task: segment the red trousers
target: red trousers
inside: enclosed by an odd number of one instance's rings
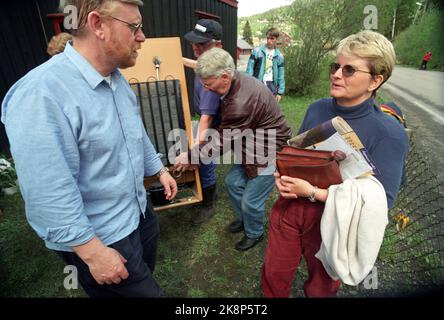
[[[309,276],[304,285],[304,292],[307,297],[331,297],[336,295],[341,282],[333,280],[326,272],[322,264],[314,255],[319,251],[321,243],[320,222],[324,207],[324,203],[318,202],[313,203],[304,198],[288,200],[280,197],[271,209],[269,228],[269,239],[267,244],[264,262],[262,269],[262,289],[265,297],[289,297],[291,290],[295,273],[300,263],[301,255],[305,257]]]

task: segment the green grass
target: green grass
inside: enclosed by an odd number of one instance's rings
[[[5,297],[75,297],[84,295],[83,290],[65,290],[63,286],[63,279],[68,275],[63,273],[64,264],[54,253],[46,249],[42,241],[37,236],[26,221],[24,210],[24,205],[21,197],[18,193],[12,196],[2,196],[0,199],[0,208],[2,208],[2,213],[0,216],[0,296]]]

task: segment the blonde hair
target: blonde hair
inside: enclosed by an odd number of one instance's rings
[[[63,12],[63,8],[69,5],[77,8],[77,27],[72,29],[68,30],[73,36],[82,36],[84,33],[85,27],[87,23],[88,14],[93,11],[98,11],[105,15],[110,15],[112,12],[116,3],[122,3],[131,4],[139,6],[143,6],[143,0],[60,0],[60,7]]]
[[[64,51],[67,42],[72,39],[72,35],[69,34],[65,32],[62,32],[52,37],[47,47],[47,53],[51,56],[52,56]]]
[[[220,48],[215,47],[205,52],[197,59],[197,63],[195,71],[202,79],[206,79],[212,77],[218,78],[224,73],[226,73],[232,77],[234,74],[235,68],[234,61],[231,55],[226,51]]]
[[[383,82],[387,81],[391,75],[395,65],[396,57],[392,43],[383,35],[374,31],[367,30],[351,35],[340,41],[337,50],[337,55],[341,54],[346,56],[353,55],[365,60],[368,62],[368,67],[373,75],[382,75],[384,78]]]

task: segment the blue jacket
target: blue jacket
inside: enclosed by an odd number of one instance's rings
[[[265,68],[266,45],[261,45],[261,46],[254,48],[248,62],[246,73],[255,77],[262,81],[264,76]],[[273,58],[273,81],[278,90],[278,94],[282,95],[285,91],[284,63],[284,57],[280,51],[277,47],[275,50],[275,54]]]

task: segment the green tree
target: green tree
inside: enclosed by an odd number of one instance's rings
[[[244,27],[243,32],[243,37],[242,37],[245,41],[251,45],[253,45],[252,34],[252,33],[249,21],[247,20]]]
[[[291,34],[293,39],[297,44],[289,47],[284,50],[284,55],[286,59],[285,67],[286,73],[286,85],[289,90],[299,94],[307,94],[311,91],[311,86],[317,79],[321,71],[321,66],[326,56],[331,50],[335,48],[343,33],[351,30],[351,26],[356,26],[358,20],[362,21],[362,15],[353,19],[343,13],[355,10],[354,5],[354,1],[342,0],[300,0],[294,2],[289,9],[289,22],[293,28]]]
[[[373,0],[370,12],[368,0],[299,0],[294,2],[289,9],[289,17],[286,22],[292,26],[292,37],[296,44],[285,49],[286,65],[286,82],[288,90],[303,94],[310,93],[311,85],[318,79],[320,72],[327,72],[321,69],[322,64],[328,53],[335,49],[339,41],[349,35],[363,30],[366,26],[366,19],[374,13],[375,18],[372,25],[376,31],[381,33],[390,39],[406,28],[412,24],[416,8],[415,0]]]
[[[396,15],[394,20],[395,22],[394,35],[396,36],[397,35],[411,25],[413,21],[415,13],[416,7],[416,0],[401,0],[396,9]]]

